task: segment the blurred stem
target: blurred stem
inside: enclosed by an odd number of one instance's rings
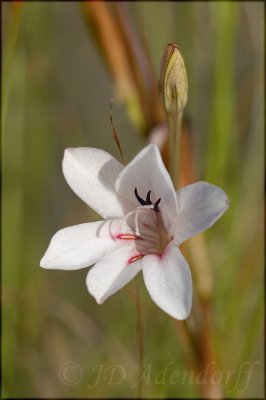
[[[207,370],[207,377],[202,384],[200,388],[203,398],[222,398],[222,389],[220,385],[212,383],[212,377],[218,369],[214,347],[213,334],[209,320],[213,288],[213,282],[211,272],[211,267],[209,259],[208,250],[206,245],[205,236],[201,234],[190,239],[186,244],[182,246],[185,252],[191,266],[193,278],[195,284],[192,313],[189,319],[177,325],[181,333],[184,342],[184,346],[191,349],[191,353],[193,357],[192,366],[198,374],[203,374]],[[190,125],[186,119],[187,123],[183,125],[183,130],[180,142],[181,150],[180,180],[182,187],[198,180],[195,170],[194,156],[191,139]]]
[[[186,363],[188,368],[193,370],[197,376],[205,377],[201,379],[198,378],[198,382],[199,388],[202,394],[202,398],[211,398],[220,399],[223,397],[220,382],[216,382],[212,379],[218,369],[215,355],[212,337],[212,333],[208,319],[208,309],[200,300],[196,293],[194,293],[192,312],[188,320],[177,322],[178,333],[183,342],[184,348],[190,349],[190,356],[186,354]]]
[[[257,308],[254,312],[251,318],[250,322],[250,326],[249,330],[245,333],[245,341],[241,355],[241,357],[236,364],[237,365],[236,370],[241,370],[241,366],[243,366],[248,360],[252,360],[252,354],[257,343],[255,339],[257,338],[260,333],[263,338],[264,332],[263,320],[264,310],[264,292],[265,291],[261,290],[258,295]],[[230,382],[231,386],[230,391],[235,397],[240,387],[244,387],[244,381],[249,379],[244,373],[239,375],[239,379],[237,385]],[[262,360],[257,360],[253,365],[258,367],[262,363],[263,357]]]
[[[204,378],[198,382],[201,393],[203,398],[212,398],[221,399],[223,391],[220,382],[215,382],[212,377],[215,376],[216,371],[219,371],[216,354],[215,355],[214,347],[213,334],[209,320],[210,303],[202,301],[195,289],[194,293],[193,304],[193,308],[189,319],[185,321],[177,322],[177,326],[179,338],[183,341],[184,348],[189,349],[190,356],[186,355],[186,359],[187,367],[195,372],[197,376],[204,376]]]
[[[216,182],[222,185],[226,176],[228,166],[230,167],[234,161],[235,157],[229,158],[230,148],[235,146],[235,132],[237,121],[235,117],[235,79],[234,74],[235,70],[235,56],[236,36],[235,31],[238,20],[238,2],[219,2],[214,4],[210,2],[209,4],[213,25],[215,45],[213,57],[214,61],[213,94],[212,109],[210,113],[210,127],[208,143],[208,150],[206,156],[206,180],[212,182]]]
[[[10,21],[8,21],[8,26],[6,32],[6,36],[4,52],[3,61],[2,100],[3,100],[2,107],[2,129],[4,129],[5,125],[8,104],[13,76],[12,71],[16,54],[17,45],[19,36],[19,32],[21,23],[21,18],[22,4],[16,2],[11,4],[10,13]]]
[[[164,114],[162,108],[155,74],[152,67],[151,62],[148,56],[147,49],[144,50],[134,32],[130,23],[129,12],[124,2],[114,2],[114,11],[115,20],[117,21],[119,30],[131,68],[135,86],[137,90],[141,109],[145,118],[146,126],[146,134],[148,134],[153,127],[164,120]]]
[[[213,292],[213,280],[211,270],[211,266],[206,243],[206,239],[204,234],[200,234],[191,238],[182,246],[186,254],[186,258],[188,259],[192,269],[195,287],[200,298],[203,303],[206,304],[210,303]],[[188,118],[185,118],[182,128],[182,134],[180,138],[180,186],[185,186],[197,181],[198,181],[198,177],[196,173],[195,160],[192,142],[192,136],[191,127]]]
[[[127,113],[132,123],[137,129],[141,133],[147,136],[153,128],[164,120],[164,114],[162,108],[158,91],[156,77],[147,53],[144,49],[137,37],[132,28],[126,3],[115,2],[108,4],[105,2],[96,2],[86,1],[81,3],[81,10],[85,18],[88,27],[92,33],[96,41],[97,46],[103,56],[105,65],[110,72],[116,86],[118,97],[125,105]]]
[[[137,279],[135,280],[136,284],[136,296],[137,318],[137,339],[139,354],[139,364],[137,382],[138,382],[137,391],[137,398],[141,398],[142,392],[142,378],[141,380],[143,362],[144,354],[144,339],[143,324],[143,320],[141,306],[141,302],[138,284],[138,280]]]
[[[123,38],[119,29],[119,26],[114,17],[114,12],[111,12],[111,5],[104,2],[96,2],[86,1],[80,3],[81,9],[85,18],[88,27],[93,33],[99,48],[103,54],[105,63],[112,75],[117,88],[118,96],[125,103],[128,114],[131,120],[138,129],[140,131],[145,131],[145,117],[141,108],[140,95],[138,92],[134,77],[132,66],[133,62],[129,59]]]

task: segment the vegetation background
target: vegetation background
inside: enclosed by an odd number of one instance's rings
[[[99,39],[99,27],[85,9],[89,4],[73,2],[21,2],[2,2],[3,63],[2,76],[2,216],[3,248],[2,262],[2,397],[54,398],[65,397],[135,397],[140,385],[136,385],[139,365],[139,352],[135,282],[131,283],[99,307],[87,292],[85,284],[87,269],[69,272],[42,270],[38,264],[53,234],[63,227],[97,219],[96,215],[71,191],[64,179],[61,168],[64,149],[68,147],[90,146],[104,149],[118,156],[109,121],[109,100],[114,96],[113,117],[127,159],[131,159],[148,141],[147,131],[155,127],[156,118],[143,124],[136,113],[136,104],[129,101],[118,81],[121,74],[114,74],[119,62],[116,43],[111,35],[107,45],[117,63],[112,70]],[[216,377],[226,398],[263,398],[264,377],[263,344],[264,331],[263,236],[264,21],[264,2],[218,2],[123,2],[121,6],[132,36],[151,66],[156,81],[159,77],[161,56],[167,43],[176,43],[181,49],[186,65],[189,84],[189,98],[185,111],[189,129],[189,145],[187,150],[192,157],[197,179],[207,180],[223,188],[230,198],[231,207],[219,222],[203,236],[209,268],[212,289],[209,297],[208,320],[215,355]],[[142,378],[141,397],[172,397],[187,398],[204,396],[200,382],[185,375],[193,368],[186,362],[193,357],[193,350],[182,338],[182,322],[173,320],[151,302],[139,275],[138,282],[142,308],[143,328],[144,364],[150,367],[150,375]],[[117,19],[118,2],[104,4],[108,14]],[[125,376],[118,385],[119,373],[111,380],[112,365],[120,366]],[[197,247],[190,259],[191,267],[203,258]],[[106,375],[95,385],[97,368],[102,365]],[[173,371],[179,371],[180,376],[174,384],[169,379]],[[159,371],[165,371],[165,379],[158,378]],[[200,346],[204,351],[205,342],[200,340]],[[127,56],[131,64],[137,61]],[[198,276],[194,275],[196,289]]]

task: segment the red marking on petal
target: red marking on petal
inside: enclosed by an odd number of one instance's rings
[[[128,264],[130,264],[138,260],[143,258],[145,256],[141,255],[137,255],[132,257],[128,260]]]
[[[128,240],[133,240],[140,239],[140,236],[139,236],[132,234],[120,234],[116,236],[117,239]]]
[[[152,227],[148,224],[144,223],[143,226],[146,228],[152,229]]]

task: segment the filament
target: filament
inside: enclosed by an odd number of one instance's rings
[[[154,210],[154,205],[152,204],[150,205],[146,205],[137,207],[136,210],[132,211],[127,214],[126,214],[124,218],[126,219],[130,216],[134,214],[135,214],[134,220],[135,226],[135,232],[136,236],[141,236],[138,219],[140,213],[142,212],[146,212],[150,210]]]

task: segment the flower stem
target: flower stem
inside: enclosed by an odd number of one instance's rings
[[[171,116],[170,115],[168,119],[169,139],[169,150],[170,160],[169,171],[175,188],[177,189],[179,184],[180,159],[180,143],[181,135],[182,113],[178,114]]]
[[[142,392],[142,379],[139,378],[141,378],[143,362],[144,354],[144,343],[143,324],[143,320],[142,316],[141,303],[139,290],[138,283],[137,279],[135,279],[136,295],[136,301],[137,317],[136,334],[137,338],[138,354],[139,357],[138,362],[139,367],[138,368],[138,372],[137,383],[138,381],[137,390],[137,398],[141,398]]]

